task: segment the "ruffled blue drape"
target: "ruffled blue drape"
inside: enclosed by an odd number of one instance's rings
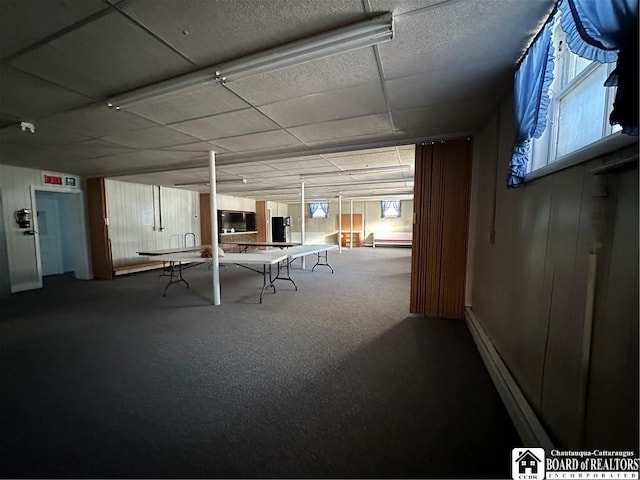
[[[530,47],[515,75],[515,95],[516,135],[512,158],[509,167],[508,187],[515,187],[521,184],[525,175],[530,153],[530,143],[532,138],[539,138],[543,132],[546,124],[547,113],[550,101],[549,96],[549,88],[553,80],[554,56],[554,49],[551,40],[551,23],[547,22],[538,37]]]
[[[561,26],[567,37],[567,44],[572,52],[584,58],[602,63],[611,63],[617,60],[617,66],[605,83],[605,86],[618,86],[613,110],[610,116],[610,124],[620,124],[623,134],[638,135],[638,70],[639,66],[638,15],[638,0],[562,0],[560,4]]]

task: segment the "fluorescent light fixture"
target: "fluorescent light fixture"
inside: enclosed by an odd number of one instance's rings
[[[166,96],[202,84],[221,84],[295,65],[391,40],[394,34],[393,14],[387,13],[382,15],[311,37],[270,49],[221,64],[202,69],[107,99],[107,106],[118,110],[140,102]]]
[[[376,167],[360,169],[346,170],[342,171],[322,172],[305,174],[300,176],[301,179],[305,179],[323,177],[332,177],[341,176],[360,175],[382,173],[387,173],[403,171],[409,171],[412,167],[409,165],[400,165],[398,166],[380,167]]]
[[[393,17],[390,12],[382,15],[305,39],[291,43],[220,65],[218,69],[220,80],[224,83],[283,68],[373,45],[393,39]]]

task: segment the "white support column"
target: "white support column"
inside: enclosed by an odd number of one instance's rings
[[[350,199],[350,244],[349,248],[352,249],[353,247],[353,199]]]
[[[214,150],[209,152],[210,195],[211,236],[212,246],[212,268],[214,305],[220,305],[220,280],[219,271],[218,248],[218,228],[216,179],[215,154]]]
[[[342,251],[342,199],[342,195],[339,195],[338,198],[339,205],[338,212],[338,217],[339,215],[338,222],[339,223],[338,238],[339,252],[341,255]]]
[[[304,180],[301,183],[301,244],[304,245],[306,244],[305,233],[305,195]],[[306,267],[305,257],[303,254],[302,259],[302,269],[304,270]]]

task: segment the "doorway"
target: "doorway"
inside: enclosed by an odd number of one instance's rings
[[[84,215],[81,194],[73,192],[62,192],[36,189],[34,193],[35,201],[35,209],[34,222],[36,238],[40,280],[45,276],[73,273],[77,279],[91,279],[88,263],[86,236],[84,232]]]

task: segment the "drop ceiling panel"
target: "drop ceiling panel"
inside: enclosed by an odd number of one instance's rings
[[[379,79],[379,75],[375,58],[373,47],[367,47],[321,59],[236,81],[229,84],[231,88],[251,104],[258,106],[341,88],[345,88]]]
[[[397,17],[395,21],[397,33],[393,41],[380,44],[379,49],[385,79],[421,73],[429,70],[458,67],[500,59],[514,64],[544,17],[552,8],[553,0],[484,0],[471,2],[450,2],[438,8],[427,9],[422,13]]]
[[[457,123],[461,126],[472,126],[474,129],[480,126],[482,120],[488,117],[495,108],[497,104],[497,102],[480,99],[480,100],[433,105],[428,107],[400,110],[394,111],[394,121],[396,125],[403,129],[410,130],[420,129],[432,126],[442,128],[442,125],[450,126]]]
[[[64,2],[41,0],[1,0],[0,5],[0,58],[4,58],[73,24],[94,13],[109,7],[100,0],[68,0]]]
[[[387,11],[392,11],[396,17],[425,8],[439,8],[439,4],[446,3],[442,0],[369,0],[372,11],[380,12]]]
[[[236,110],[246,109],[251,106],[223,87],[216,84],[205,84],[173,95],[133,105],[124,109],[139,115],[161,123],[167,124],[205,117]]]
[[[13,125],[0,131],[0,139],[13,143],[41,146],[52,145],[61,145],[72,144],[89,140],[91,137],[74,132],[54,127],[49,123],[38,122],[35,126],[36,130],[35,134],[23,132],[18,124]]]
[[[152,149],[152,151],[155,151],[165,157],[170,158],[177,160],[193,160],[191,161],[200,160],[203,162],[208,161],[208,154],[205,152],[201,152],[173,150],[167,150],[163,149],[159,150]]]
[[[179,168],[180,161],[165,156],[161,153],[156,151],[147,151],[142,150],[134,152],[125,153],[94,159],[86,160],[93,162],[100,161],[103,166],[102,173],[117,174],[124,172],[132,172],[138,169],[149,169],[160,168],[175,169]]]
[[[172,146],[164,148],[163,150],[170,151],[186,151],[207,153],[210,151],[216,151],[216,153],[222,153],[227,151],[220,147],[208,142],[195,142],[186,144]]]
[[[158,125],[148,120],[144,119],[123,111],[116,111],[108,108],[103,104],[95,104],[90,106],[53,116],[48,118],[42,122],[43,124],[72,131],[81,134],[93,137],[103,137],[133,130],[153,127]]]
[[[142,1],[125,3],[122,9],[185,55],[203,67],[259,51],[367,18],[361,2],[350,0],[332,0],[328,2],[319,2],[315,0],[298,0],[294,2],[281,0],[221,1],[198,0],[187,2],[179,0],[165,0],[161,2]]]
[[[150,128],[118,133],[105,137],[105,140],[132,148],[151,149],[155,149],[169,146],[192,143],[198,140],[198,139],[175,130],[171,128],[160,126]]]
[[[396,165],[400,164],[398,155],[394,148],[383,151],[362,153],[357,154],[328,157],[333,165],[350,164],[360,164],[364,168],[371,163],[384,161]]]
[[[64,145],[54,147],[58,150],[75,154],[85,158],[108,156],[127,152],[131,151],[131,149],[99,139],[93,139],[88,141]]]
[[[292,128],[288,130],[305,142],[311,143],[326,140],[333,140],[342,138],[357,137],[380,133],[392,133],[392,128],[387,114],[380,115],[372,115],[349,119],[322,123]]]
[[[314,94],[294,99],[263,106],[259,108],[264,113],[284,127],[289,127],[335,120],[386,112],[386,105],[384,95],[380,81],[376,81],[353,87]]]
[[[218,173],[219,172],[232,175],[234,174],[239,175],[249,174],[252,178],[256,176],[259,177],[262,173],[273,172],[275,167],[261,163],[255,162],[249,164],[227,165],[221,166],[216,169]]]
[[[191,64],[119,13],[114,11],[98,19],[10,61],[12,65],[73,90],[97,99],[132,89],[194,69]]]
[[[369,155],[383,153],[389,153],[394,154],[396,151],[396,147],[379,147],[381,148],[368,149],[366,150],[348,151],[323,154],[323,157],[331,159],[338,157],[349,157],[356,156]]]
[[[393,79],[385,82],[391,109],[404,109],[446,102],[474,99],[484,96],[502,98],[503,94],[513,82],[513,73],[510,68],[505,72],[501,72],[501,66],[496,70],[494,65],[477,65],[450,70],[439,70],[411,76]],[[474,79],[471,83],[469,79]]]
[[[33,76],[4,65],[0,69],[0,104],[4,111],[28,121],[32,121],[57,112],[71,109],[88,103],[92,100],[87,97],[58,86]]]
[[[255,109],[245,109],[190,121],[173,124],[172,128],[194,136],[203,140],[213,140],[228,137],[233,137],[251,133],[262,132],[279,128],[277,124],[273,122]]]
[[[232,152],[240,152],[296,145],[299,145],[301,142],[289,133],[283,130],[275,130],[273,131],[216,140],[215,144]]]
[[[80,156],[76,154],[62,152],[51,148],[39,145],[34,145],[28,146],[17,144],[3,143],[1,149],[0,162],[7,164],[75,174],[82,174],[75,166],[77,161],[82,160]]]

